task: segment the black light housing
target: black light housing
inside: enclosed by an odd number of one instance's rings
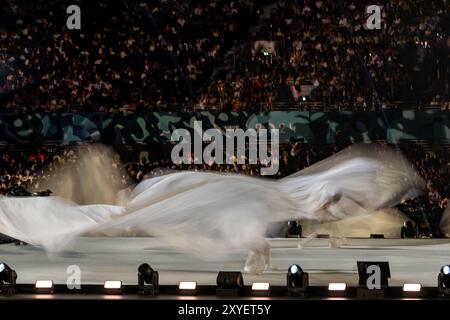
[[[442,267],[438,276],[438,288],[439,294],[442,294],[446,296],[450,296],[450,265],[446,265]]]
[[[149,264],[145,263],[139,266],[138,271],[138,293],[148,295],[154,295],[158,294],[159,279],[159,275],[157,271],[153,270]]]
[[[304,295],[306,289],[309,285],[309,277],[308,273],[304,272],[302,268],[297,264],[293,264],[288,268],[287,279],[287,289],[289,295]]]
[[[5,263],[4,262],[0,262],[0,293],[3,294],[14,294],[16,291],[16,285],[17,273]]]
[[[216,281],[217,285],[216,294],[223,296],[232,296],[241,295],[244,287],[243,277],[241,272],[229,272],[221,271],[218,275]]]
[[[412,220],[409,220],[405,221],[403,226],[401,228],[401,238],[416,238],[417,234],[416,233],[416,228],[414,222],[410,221]]]

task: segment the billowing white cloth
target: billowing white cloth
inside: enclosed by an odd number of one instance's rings
[[[423,182],[413,170],[411,164],[394,152],[385,150],[381,154],[373,149],[360,146],[345,150],[307,169],[282,179],[255,178],[241,175],[224,175],[212,173],[188,172],[176,172],[142,181],[128,195],[126,200],[119,205],[96,204],[80,205],[59,197],[42,197],[22,198],[0,197],[0,233],[40,246],[51,252],[62,250],[79,235],[104,236],[157,236],[167,238],[167,244],[193,252],[210,254],[254,250],[262,250],[265,246],[264,236],[266,229],[271,222],[304,219],[319,221],[332,221],[370,213],[381,208],[392,206],[407,198],[417,196],[424,186]],[[102,186],[98,186],[97,192],[102,192]]]

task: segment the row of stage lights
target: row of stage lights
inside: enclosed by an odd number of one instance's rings
[[[244,283],[241,272],[222,272],[217,275],[217,281],[216,294],[223,296],[237,296],[243,293]],[[305,296],[309,285],[309,275],[297,263],[288,267],[287,278],[287,294],[291,296]],[[147,295],[157,295],[159,292],[159,272],[151,268],[149,264],[145,263],[138,267],[138,294]],[[390,278],[389,266],[387,262],[358,262],[359,280],[359,289],[365,289],[366,294],[375,290],[370,290],[364,287],[368,277],[367,268],[373,265],[379,266],[381,271],[381,290],[388,288],[388,278]],[[0,294],[7,295],[16,293],[16,282],[17,276],[16,272],[5,263],[0,262]],[[450,265],[445,265],[441,269],[438,275],[438,293],[443,296],[450,296]],[[177,292],[181,295],[198,295],[198,289],[197,282],[185,281],[179,283]],[[271,289],[271,285],[267,282],[254,282],[251,287],[251,294],[255,296],[269,296]],[[121,281],[105,281],[103,286],[104,294],[118,294],[122,293],[123,286]],[[34,287],[36,293],[53,293],[54,289],[54,284],[52,280],[37,280]],[[328,288],[329,296],[345,296],[347,288],[346,283],[329,283]],[[421,284],[413,283],[408,283],[403,285],[402,291],[407,294],[421,293],[422,288]]]

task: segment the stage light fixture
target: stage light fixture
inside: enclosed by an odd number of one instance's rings
[[[179,285],[179,290],[195,290],[197,287],[197,283],[195,282],[180,282]]]
[[[439,294],[442,294],[446,296],[450,296],[450,265],[446,265],[442,267],[438,276],[438,288]]]
[[[401,228],[401,238],[416,238],[417,232],[415,224],[411,220],[406,220]]]
[[[358,261],[357,264],[359,279],[357,290],[357,297],[360,298],[370,298],[368,299],[384,298],[385,294],[385,291],[388,286],[388,279],[391,277],[389,264],[388,262],[364,261]]]
[[[252,295],[257,296],[269,296],[270,294],[270,283],[266,282],[256,282],[252,284],[251,291],[252,291]]]
[[[346,283],[329,283],[328,288],[329,291],[345,291],[346,289]]]
[[[345,297],[347,293],[346,289],[347,287],[346,283],[329,283],[328,286],[328,295],[332,297]]]
[[[241,294],[244,287],[243,277],[241,272],[228,272],[222,271],[218,273],[216,281],[217,285],[216,294],[220,296],[236,296]]]
[[[266,291],[270,289],[270,284],[266,282],[256,282],[252,284],[252,290],[257,291]]]
[[[197,284],[196,282],[180,282],[178,287],[179,291],[178,289],[180,295],[197,295],[198,291]]]
[[[403,285],[403,296],[409,298],[407,297],[412,298],[421,297],[422,295],[422,288],[421,284],[415,283],[407,283]]]
[[[442,270],[443,274],[445,275],[449,275],[450,273],[450,266],[447,265],[443,267]]]
[[[16,292],[16,287],[17,273],[5,263],[4,262],[0,262],[0,294],[6,294],[4,295],[13,294]]]
[[[109,280],[104,282],[104,287],[105,293],[110,294],[120,294],[122,291],[122,283],[121,281]]]
[[[159,275],[157,271],[153,270],[149,264],[145,263],[138,266],[138,293],[148,295],[154,295],[158,294],[159,280]]]
[[[52,294],[54,290],[54,285],[52,280],[37,280],[35,283],[35,291],[39,293],[41,293]]]
[[[309,284],[309,277],[308,273],[304,272],[301,267],[297,264],[293,264],[288,268],[287,279],[287,290],[289,295],[296,295],[298,296],[305,295],[305,291]]]
[[[415,284],[411,283],[409,284],[404,284],[403,287],[403,291],[406,292],[420,292],[421,290],[421,284]]]

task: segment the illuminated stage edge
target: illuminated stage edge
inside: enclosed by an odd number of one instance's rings
[[[82,285],[99,285],[108,280],[121,280],[124,285],[137,285],[137,267],[142,263],[146,262],[159,272],[161,286],[176,286],[181,281],[196,281],[199,286],[215,286],[218,271],[242,271],[246,257],[245,253],[225,257],[201,258],[188,255],[182,252],[166,248],[160,239],[152,238],[94,238],[84,237],[77,240],[70,250],[56,255],[49,256],[39,248],[31,246],[18,246],[11,244],[0,245],[0,259],[15,269],[18,275],[17,285],[34,284],[36,280],[53,280],[54,284],[65,285],[68,275],[66,271],[69,266],[76,265],[80,267]],[[298,263],[310,276],[310,286],[325,287],[331,282],[344,282],[350,287],[356,287],[358,280],[356,261],[389,261],[391,273],[390,286],[402,287],[404,283],[419,283],[424,287],[436,287],[439,270],[444,264],[450,264],[450,239],[378,239],[333,238],[329,239],[268,239],[270,244],[273,269],[258,275],[250,274],[243,274],[245,285],[250,285],[254,282],[268,282],[273,286],[286,286],[286,273],[290,264]]]

